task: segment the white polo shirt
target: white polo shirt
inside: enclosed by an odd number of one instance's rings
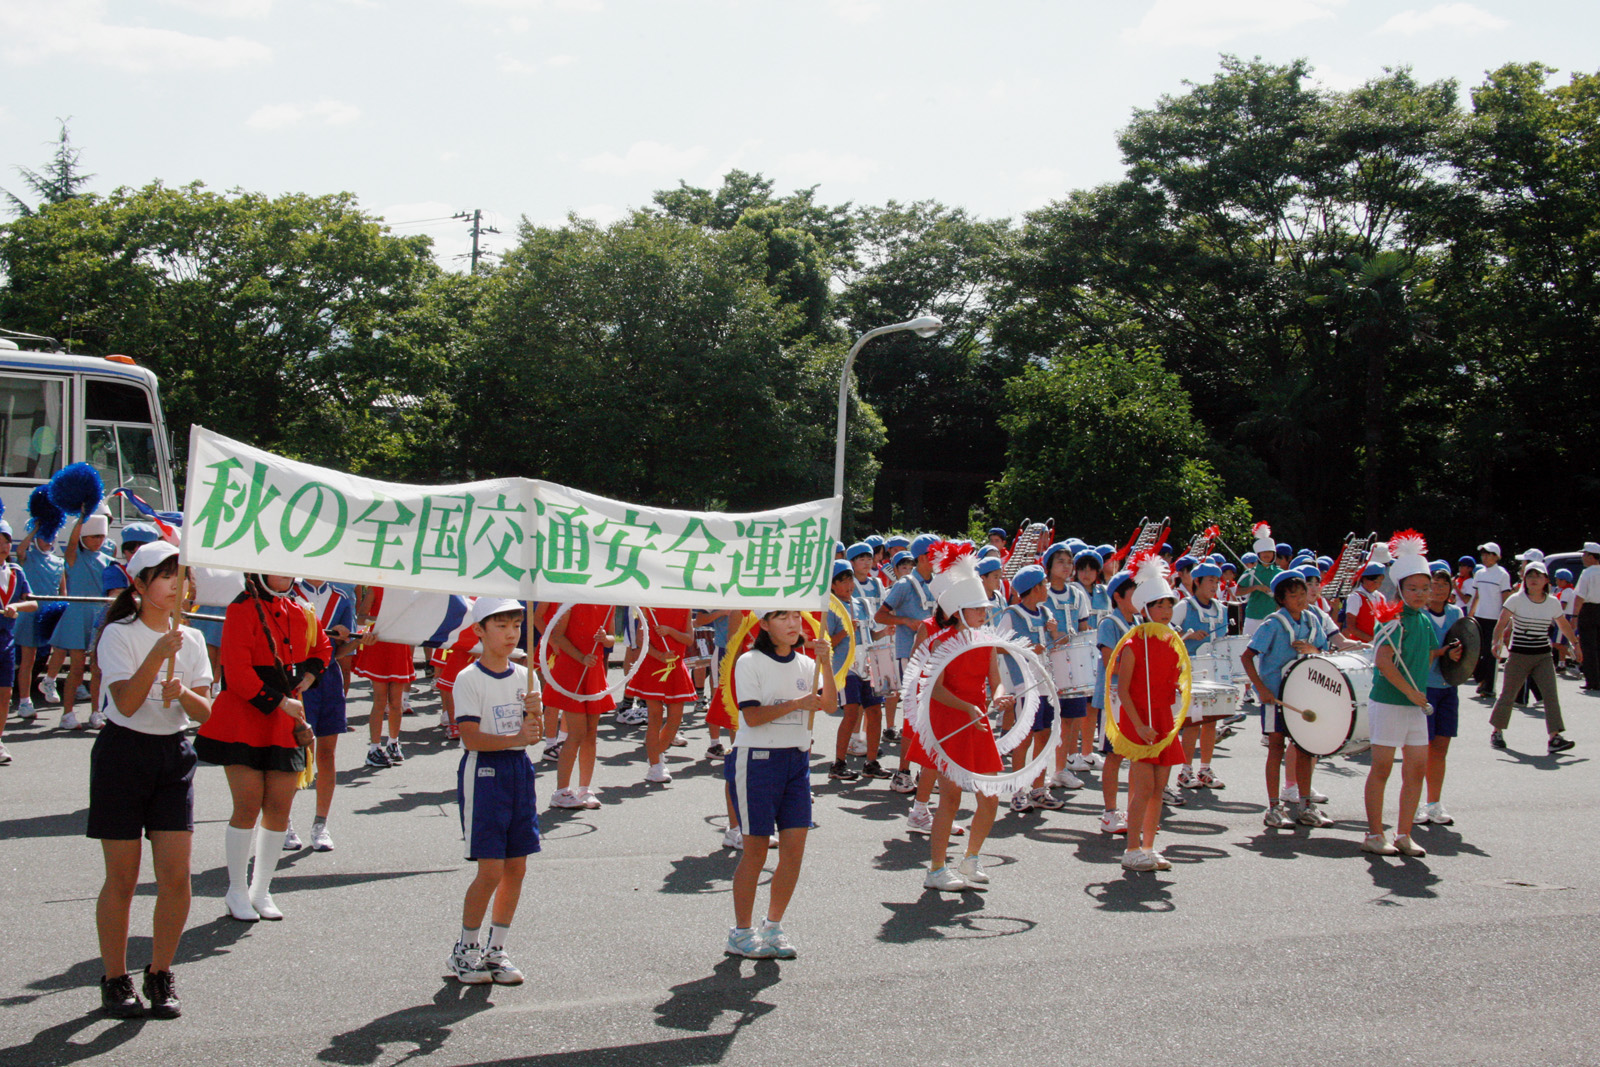
[[[1512,584],[1510,576],[1503,566],[1497,564],[1492,567],[1480,567],[1475,571],[1473,589],[1477,597],[1477,604],[1473,613],[1475,618],[1498,620],[1504,605],[1504,594],[1509,592]]]

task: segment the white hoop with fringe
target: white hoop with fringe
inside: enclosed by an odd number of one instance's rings
[[[908,725],[915,730],[919,742],[935,763],[934,769],[963,790],[1004,798],[1026,788],[1052,760],[1060,739],[1060,713],[1052,721],[1049,741],[1041,752],[1016,771],[995,775],[977,773],[955,762],[943,749],[943,739],[936,736],[931,724],[931,706],[933,686],[946,667],[958,656],[975,648],[990,647],[1018,662],[1026,677],[1016,698],[1013,727],[995,741],[1001,756],[1011,753],[1031,735],[1033,721],[1044,693],[1054,693],[1054,682],[1046,667],[1025,641],[1004,637],[987,626],[966,630],[942,642],[935,651],[925,644],[908,661],[902,689],[912,694],[908,703]]]
[[[641,651],[633,666],[618,683],[599,693],[579,694],[568,690],[555,681],[548,666],[550,655],[549,642],[556,622],[565,616],[573,605],[567,602],[561,606],[548,622],[541,637],[539,666],[541,679],[554,690],[567,698],[582,702],[594,701],[606,696],[610,697],[614,703],[620,699],[648,658],[642,650],[648,645],[649,627],[643,609],[637,610],[641,629],[640,642]],[[606,650],[601,650],[600,655],[604,655]]]

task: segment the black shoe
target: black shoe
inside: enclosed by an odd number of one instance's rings
[[[725,758],[727,753],[725,747],[719,742],[709,746],[705,754],[706,758],[712,760],[716,760]]]
[[[891,727],[885,727],[882,731],[881,738],[885,741],[894,741],[899,739],[899,733],[895,728]]]
[[[174,975],[171,971],[153,972],[146,966],[143,981],[143,994],[150,1001],[149,1014],[155,1018],[171,1019],[180,1017],[182,1013],[180,1000],[176,992]]]
[[[1567,750],[1573,748],[1576,744],[1571,740],[1566,738],[1560,734],[1554,734],[1550,736],[1548,750],[1552,754]]]
[[[866,763],[862,769],[861,774],[865,777],[873,779],[887,779],[891,777],[891,773],[883,768],[878,760],[871,760]]]
[[[101,978],[102,1010],[107,1014],[117,1018],[137,1018],[145,1016],[145,1005],[135,992],[131,976],[126,974],[114,979]]]
[[[854,781],[860,778],[859,772],[851,770],[844,759],[836,759],[831,765],[828,777],[833,780]]]
[[[1491,746],[1498,749],[1505,749],[1507,746],[1502,731],[1497,729],[1491,730],[1490,741]]]

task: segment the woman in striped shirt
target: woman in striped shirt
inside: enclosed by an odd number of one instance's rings
[[[1523,569],[1521,590],[1506,600],[1494,631],[1492,654],[1497,658],[1509,645],[1501,691],[1491,713],[1491,744],[1497,748],[1506,748],[1503,732],[1509,723],[1514,697],[1527,679],[1532,678],[1543,696],[1546,722],[1549,734],[1548,749],[1551,755],[1569,749],[1575,744],[1562,735],[1563,723],[1549,641],[1549,626],[1554,622],[1572,643],[1581,663],[1581,654],[1557,597],[1551,593],[1547,569],[1542,561],[1527,561]]]

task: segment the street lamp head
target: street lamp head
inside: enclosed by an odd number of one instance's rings
[[[908,328],[919,337],[924,338],[931,337],[941,330],[944,324],[941,319],[935,316],[922,316],[908,322]]]

